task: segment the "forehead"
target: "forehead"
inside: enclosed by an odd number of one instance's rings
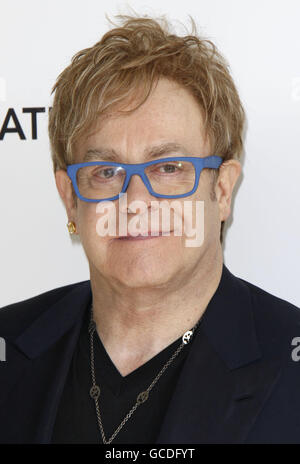
[[[206,142],[203,127],[203,119],[200,107],[193,95],[186,89],[175,82],[167,79],[160,79],[145,102],[131,113],[125,114],[119,111],[130,110],[137,105],[136,101],[120,108],[115,107],[113,112],[108,114],[103,118],[99,118],[93,128],[83,137],[77,143],[76,149],[77,161],[82,161],[83,157],[87,151],[105,149],[125,154],[137,150],[141,153],[149,151],[151,147],[166,145],[183,146],[188,152],[202,150]]]

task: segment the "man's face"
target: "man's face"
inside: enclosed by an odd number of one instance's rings
[[[196,205],[196,200],[204,200],[204,240],[201,246],[187,248],[184,224],[182,228],[182,236],[174,236],[174,216],[171,209],[170,236],[163,236],[142,240],[126,240],[115,237],[101,236],[97,233],[96,227],[99,215],[96,210],[97,204],[77,200],[77,206],[73,208],[67,206],[69,218],[75,221],[79,235],[90,265],[91,275],[97,276],[123,283],[132,288],[163,285],[171,282],[175,283],[191,274],[208,259],[213,259],[220,244],[220,210],[218,201],[213,201],[212,188],[212,178],[210,170],[205,169],[201,172],[198,190],[191,196],[175,199],[183,204],[186,200]],[[202,116],[197,102],[188,91],[174,82],[161,78],[157,86],[144,104],[131,114],[123,116],[113,114],[99,123],[91,135],[79,141],[76,145],[74,163],[82,162],[86,151],[93,149],[113,149],[119,156],[120,163],[141,163],[149,160],[143,154],[152,147],[168,143],[179,144],[183,149],[161,154],[161,158],[171,156],[210,156],[209,142],[204,137]],[[151,196],[141,178],[135,175],[131,179],[127,191],[127,205],[136,200],[141,200],[148,205],[149,230],[151,226],[150,220],[151,201],[159,202],[164,199]],[[127,223],[134,216],[139,215],[138,210],[135,214],[127,212]],[[119,215],[119,200],[114,200],[117,216]],[[167,230],[160,222],[159,230]],[[180,218],[184,222],[184,213]],[[194,217],[193,226],[197,223]]]

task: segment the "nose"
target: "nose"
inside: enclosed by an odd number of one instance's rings
[[[126,192],[127,194],[127,201],[128,205],[133,201],[137,200],[146,202],[148,206],[149,205],[151,200],[155,199],[157,198],[150,194],[146,186],[143,181],[143,180],[138,174],[134,174],[131,178],[128,185]]]

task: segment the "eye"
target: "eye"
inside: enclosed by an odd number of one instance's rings
[[[173,173],[180,169],[181,167],[181,163],[174,164],[169,163],[160,165],[159,166],[160,171],[161,169],[165,170],[166,173]]]
[[[110,179],[117,176],[119,174],[123,174],[123,168],[118,166],[102,166],[104,167],[99,167],[92,172],[93,176],[99,177],[103,179]]]
[[[114,168],[110,167],[108,168],[102,168],[98,169],[93,173],[98,176],[106,178],[110,178],[114,175],[115,171]]]
[[[152,173],[157,175],[164,174],[168,175],[177,174],[182,171],[183,167],[182,163],[180,162],[163,162],[152,166]]]

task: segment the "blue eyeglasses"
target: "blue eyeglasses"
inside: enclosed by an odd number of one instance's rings
[[[96,161],[73,164],[67,166],[67,173],[71,180],[76,194],[79,199],[88,202],[111,201],[118,199],[127,189],[132,175],[139,175],[151,195],[160,198],[180,198],[192,195],[198,187],[201,171],[205,168],[218,169],[224,160],[219,156],[214,155],[206,157],[170,157],[137,164],[126,164],[111,162]]]

